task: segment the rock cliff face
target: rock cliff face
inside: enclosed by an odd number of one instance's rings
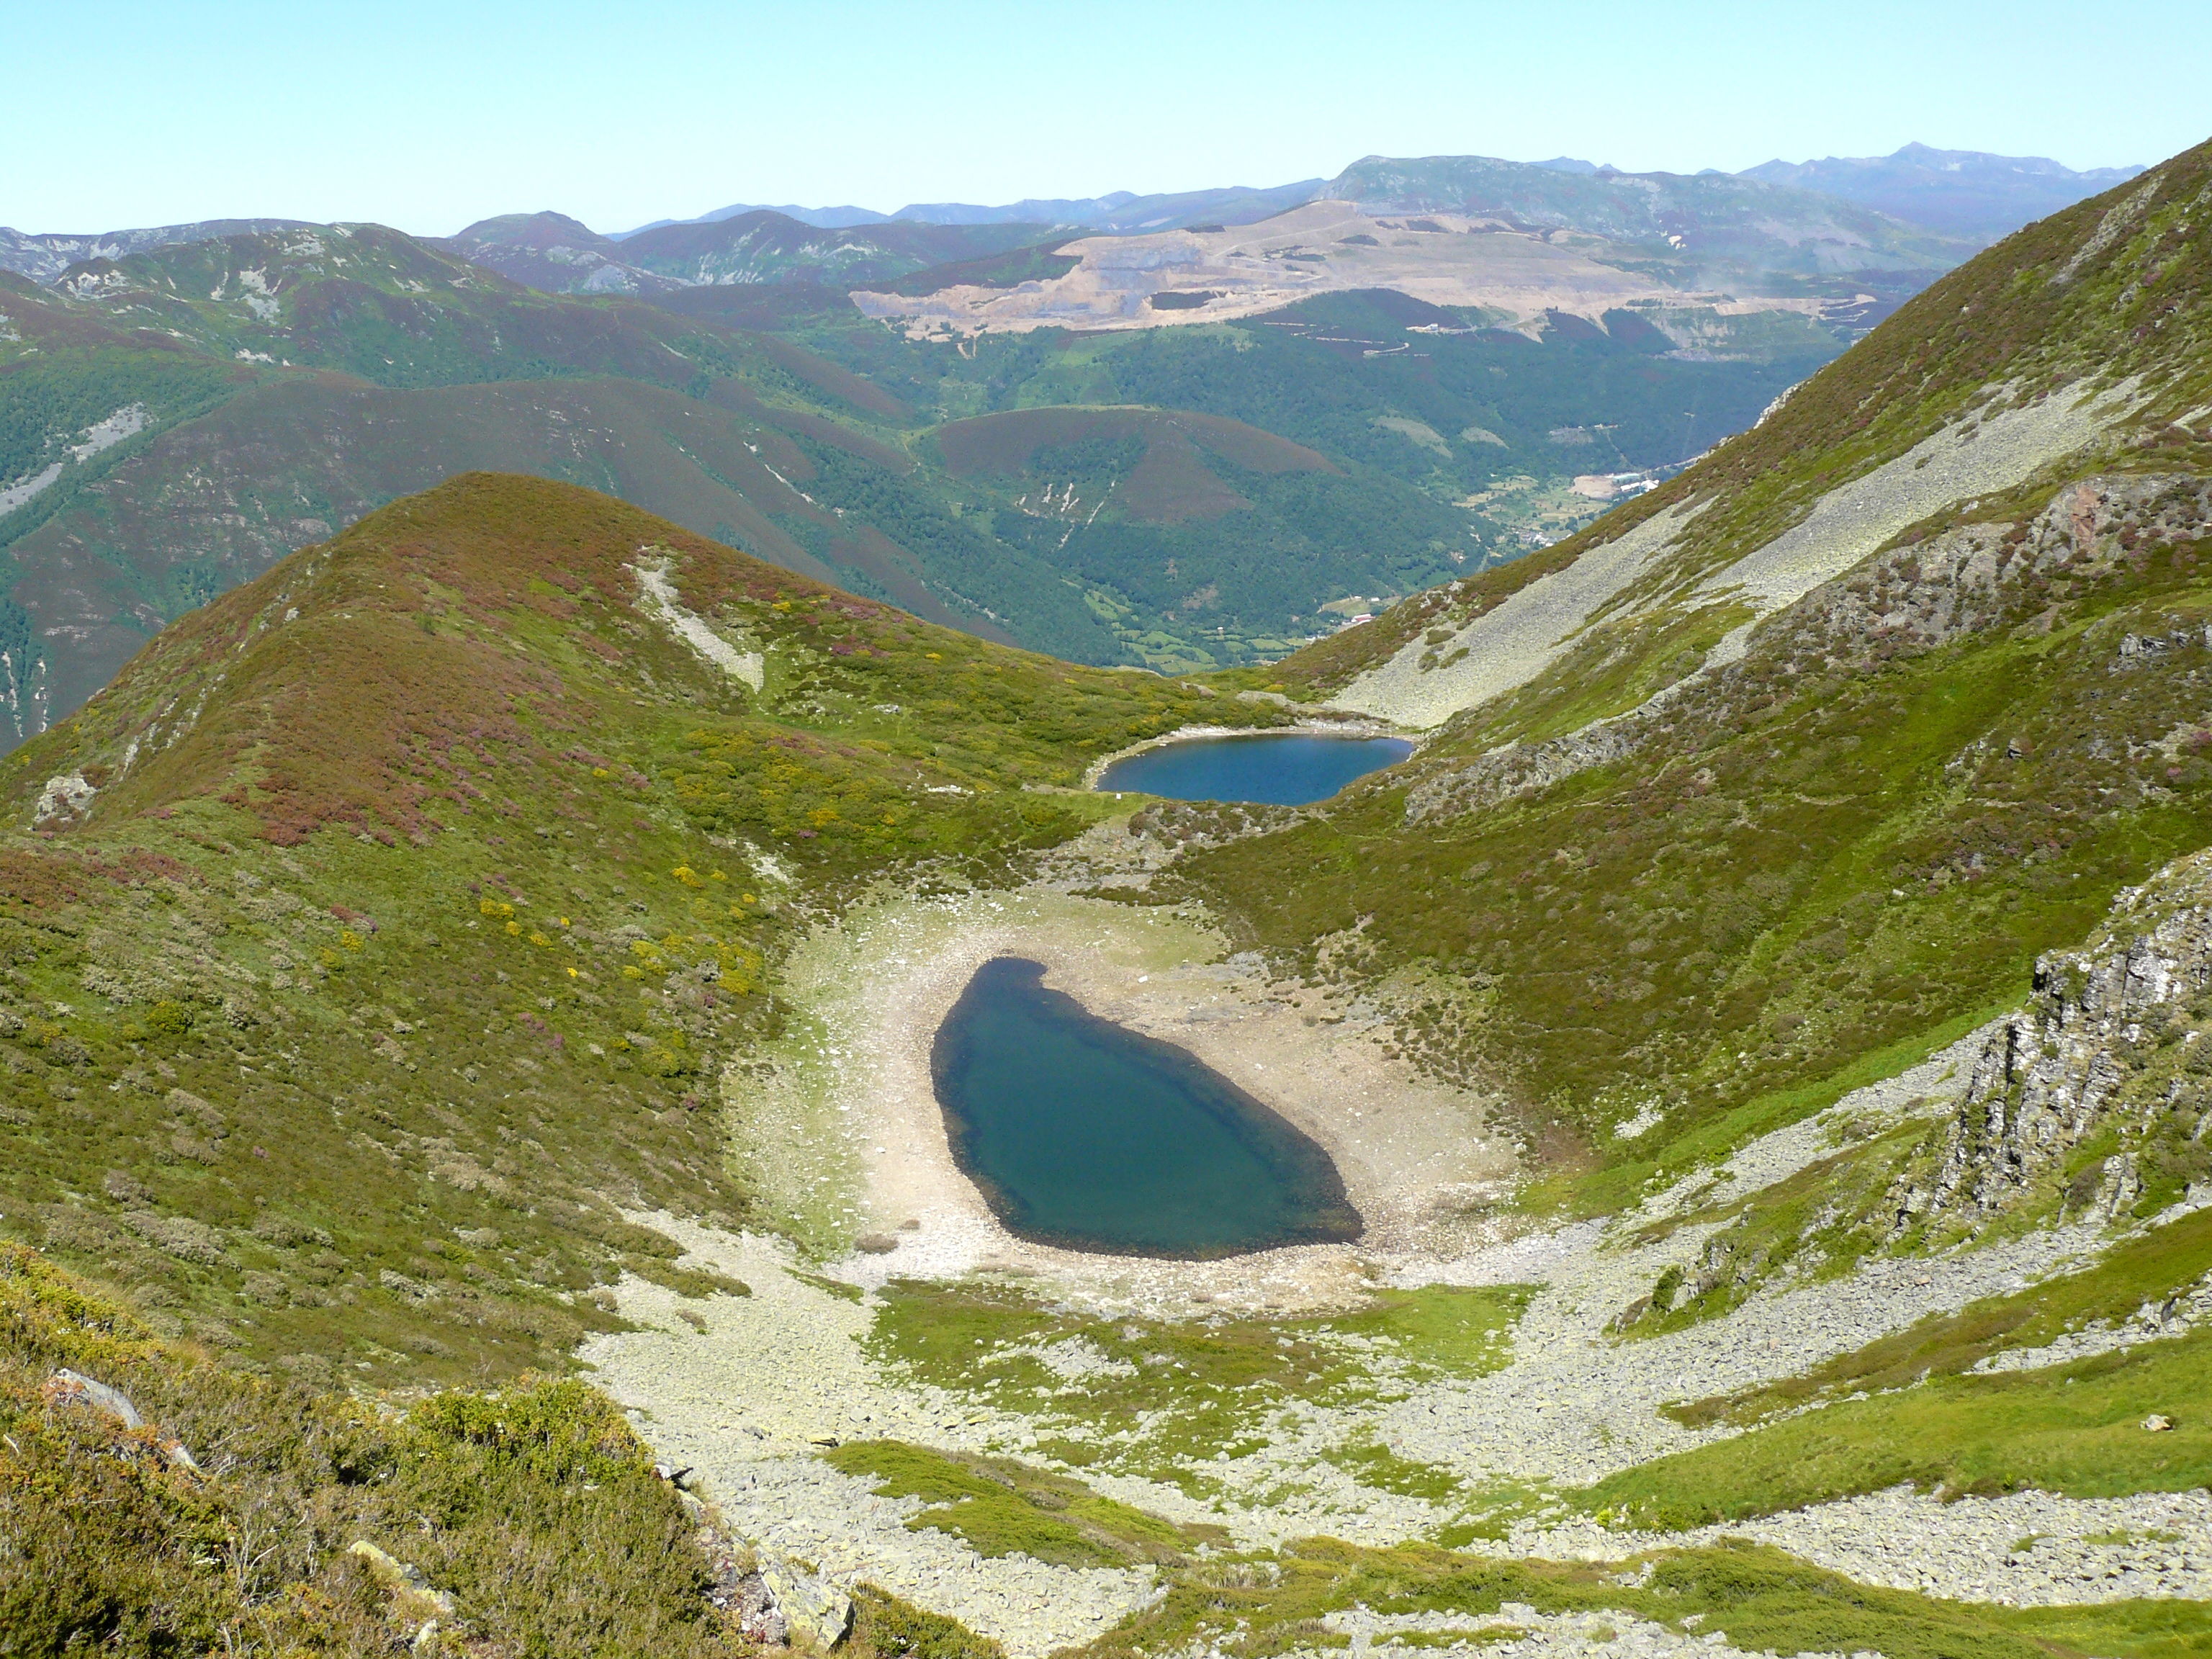
[[[2212,854],[2196,854],[2119,896],[2106,929],[2081,950],[2048,953],[2038,961],[2031,1004],[1990,1036],[1930,1170],[1899,1184],[1894,1229],[1982,1223],[2005,1211],[2051,1205],[2108,1221],[2183,1195],[2204,1195],[2212,1153],[2204,1134],[2212,1123],[2212,1034],[2198,1028],[2212,1005]]]
[[[2212,521],[2212,481],[2184,473],[2090,475],[2067,484],[2032,519],[2015,524],[1968,521],[1922,540],[1911,536],[1819,589],[1758,631],[1753,647],[1769,644],[1789,655],[1794,672],[1864,668],[1901,653],[1934,649],[1999,625],[2048,629],[2056,615],[2054,582],[2078,586],[2112,577],[2154,549],[2198,541]]]
[[[2056,492],[2038,514],[2016,523],[1972,521],[1882,550],[1745,634],[1731,635],[1696,673],[1659,691],[1639,707],[1554,738],[1504,744],[1465,761],[1437,760],[1420,769],[1404,800],[1407,823],[1479,812],[1627,757],[1680,721],[1711,726],[1738,724],[1746,657],[1781,664],[1789,676],[1869,672],[1892,658],[1920,654],[2003,625],[2047,633],[2057,614],[2053,583],[2079,587],[2109,579],[2150,551],[2203,538],[2212,522],[2212,479],[2175,473],[2086,476]],[[2191,643],[2212,644],[2212,631],[2199,628],[2155,635],[2127,634],[2117,645],[2119,668],[2155,666],[2164,654]]]

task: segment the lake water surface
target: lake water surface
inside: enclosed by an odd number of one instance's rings
[[[1327,799],[1358,777],[1404,760],[1413,747],[1407,739],[1304,732],[1265,732],[1185,739],[1157,746],[1111,763],[1102,775],[1096,787],[1107,791],[1139,791],[1171,799],[1294,805]]]
[[[1068,996],[1042,986],[1042,965],[1020,957],[996,957],[979,969],[935,1036],[932,1072],[956,1159],[1011,1233],[1034,1242],[1086,1251],[1182,1259],[1208,1259],[1291,1244],[1351,1241],[1363,1231],[1336,1168],[1321,1146],[1279,1115],[1182,1048],[1097,1018]]]

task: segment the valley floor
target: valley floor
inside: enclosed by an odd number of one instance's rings
[[[1901,1486],[1694,1532],[1637,1533],[1575,1504],[1574,1493],[1610,1474],[1741,1432],[1683,1426],[1658,1408],[1794,1376],[1882,1336],[2090,1260],[2111,1241],[2088,1229],[2051,1229],[1971,1252],[1868,1261],[1838,1279],[1759,1291],[1725,1316],[1637,1341],[1607,1334],[1615,1315],[1703,1249],[1715,1206],[1770,1188],[1833,1152],[1840,1131],[1942,1112],[1954,1102],[1981,1035],[1741,1149],[1729,1161],[1615,1218],[1516,1236],[1485,1213],[1513,1173],[1509,1142],[1485,1140],[1480,1102],[1416,1079],[1388,1057],[1379,1015],[1267,981],[1195,919],[1039,888],[884,901],[802,951],[790,981],[802,1018],[774,1067],[731,1079],[730,1092],[759,1177],[818,1247],[815,1267],[785,1238],[720,1233],[664,1215],[638,1216],[752,1291],[690,1302],[642,1279],[623,1285],[621,1309],[641,1329],[594,1340],[583,1355],[668,1462],[693,1467],[737,1531],[767,1547],[960,1618],[1021,1659],[1094,1638],[1158,1596],[1157,1570],[1144,1565],[1065,1566],[975,1548],[955,1530],[908,1524],[928,1503],[823,1461],[830,1447],[889,1442],[1050,1467],[1182,1528],[1219,1527],[1241,1547],[1324,1534],[1374,1547],[1422,1538],[1507,1559],[1620,1560],[1724,1537],[1757,1539],[1856,1579],[1952,1600],[2031,1607],[2173,1597],[2212,1601],[2212,1497],[2202,1491],[2075,1499],[2031,1490],[1947,1501]],[[953,1167],[928,1081],[930,1035],[977,964],[997,954],[1029,956],[1092,1011],[1187,1046],[1324,1141],[1372,1227],[1360,1243],[1187,1264],[1081,1255],[1011,1238]],[[1338,1368],[1326,1389],[1255,1389],[1206,1370],[1214,1334],[1256,1329],[1315,1346]],[[1510,1300],[1510,1333],[1488,1349],[1419,1322],[1480,1285]],[[933,1286],[981,1322],[957,1354],[916,1340],[898,1310]],[[1580,1651],[1603,1644],[1572,1617],[1516,1619],[1515,1654]],[[1665,1651],[1692,1638],[1623,1617],[1625,1651]],[[1412,1311],[1395,1335],[1359,1314],[1378,1294]],[[1361,1650],[1390,1634],[1353,1619],[1342,1631]]]

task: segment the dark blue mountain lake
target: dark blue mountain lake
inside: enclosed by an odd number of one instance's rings
[[[995,957],[979,969],[933,1039],[933,1079],[956,1160],[1012,1234],[1069,1249],[1174,1259],[1212,1259],[1285,1245],[1352,1241],[1364,1228],[1336,1168],[1322,1148],[1275,1112],[1182,1049],[1091,1014],[1071,997],[1043,987],[1042,964],[1018,957]]]
[[[1194,738],[1163,744],[1111,763],[1096,785],[1099,790],[1141,792],[1170,799],[1295,805],[1328,799],[1359,777],[1402,761],[1412,752],[1413,744],[1401,738],[1275,732]]]

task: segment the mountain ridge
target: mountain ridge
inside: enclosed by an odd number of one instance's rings
[[[2046,158],[2007,156],[1982,151],[1937,149],[1914,141],[1887,156],[1789,162],[1778,159],[1729,175],[1710,167],[1693,174],[1671,174],[1661,170],[1631,172],[1565,155],[1522,165],[1576,174],[1650,178],[1734,177],[1794,185],[1865,204],[1938,232],[1993,239],[2050,211],[2141,173],[2142,166],[2072,170]],[[1212,218],[1238,224],[1328,196],[1341,195],[1349,168],[1331,179],[1312,179],[1262,189],[1243,187],[1146,195],[1121,191],[1089,198],[1035,198],[995,206],[957,203],[910,204],[890,214],[850,206],[830,209],[732,205],[692,220],[653,222],[641,231],[675,223],[702,223],[767,210],[829,229],[902,219],[942,223],[981,223],[1007,220],[1037,220],[1098,231],[1147,231]],[[1990,181],[2036,179],[2026,207],[1990,218],[2003,195],[1993,191],[1978,205],[1979,216],[1943,221],[1925,217],[1926,209],[1944,212],[1931,171],[1956,174],[1964,169],[1981,173]],[[1923,204],[1923,215],[1903,210],[1914,201]],[[1877,186],[1869,174],[1883,174],[1887,182]],[[1493,162],[1497,157],[1455,157]]]
[[[1824,191],[1946,232],[1990,241],[2047,214],[2140,175],[2146,168],[2139,165],[2073,171],[2047,158],[2001,156],[1984,152],[1939,149],[1915,142],[1884,157],[1824,159],[1792,164],[1777,159],[1744,171],[1740,176]]]
[[[532,1641],[556,1654],[607,1651],[617,1613],[641,1651],[712,1650],[755,1592],[842,1629],[852,1577],[866,1659],[1407,1649],[2166,1659],[2204,1643],[2212,1601],[2212,143],[1967,259],[1691,465],[1525,561],[1451,577],[1288,658],[1197,678],[1087,668],[979,641],[793,575],[575,486],[476,473],[385,507],[159,634],[106,694],[0,763],[0,1042],[9,1503],[46,1504],[33,1580],[74,1635],[85,1581],[149,1623],[182,1600],[367,1648]],[[1096,1016],[1171,1041],[1321,1136],[1371,1224],[1359,1243],[1200,1264],[1079,1256],[1012,1237],[943,1157],[932,1033],[979,962],[1031,958]],[[1324,295],[1288,329],[1198,355],[1235,325],[927,360],[1084,378],[1084,401],[842,430],[855,446],[910,429],[997,513],[1042,489],[1062,515],[1146,473],[1148,513],[1222,506],[1203,484],[1313,483],[1343,448],[1117,395],[1164,364],[1216,391],[1281,352],[1361,341],[1429,313]],[[1437,694],[1408,760],[1297,808],[1127,799],[1081,787],[1105,755],[1191,730],[1337,729],[1385,671]],[[277,1468],[323,1527],[257,1577],[164,1516],[249,1516]],[[1439,334],[1419,383],[1490,382],[1507,342]],[[1380,428],[1347,397],[1340,421],[1446,465],[1443,404]],[[1658,376],[1668,351],[1626,324],[1554,343]],[[153,1431],[120,1428],[64,1360],[121,1376],[154,1403]],[[59,1548],[85,1535],[159,1575],[87,1577]],[[568,1355],[594,1367],[595,1394],[499,1379]],[[186,1364],[181,1340],[296,1380],[301,1392]],[[358,1526],[390,1553],[386,1584],[332,1565]],[[562,1599],[629,1549],[655,1571]],[[914,410],[889,336],[864,360]],[[22,1248],[123,1289],[95,1295]]]
[[[823,289],[805,283],[726,284],[663,295],[544,294],[392,230],[337,227],[221,239],[77,266],[54,288],[0,277],[0,527],[10,576],[0,604],[0,729],[10,744],[88,696],[162,623],[380,506],[459,470],[532,471],[617,491],[724,541],[943,622],[1094,661],[1145,662],[1173,672],[1257,660],[1330,626],[1345,596],[1397,592],[1525,545],[1531,523],[1577,522],[1597,511],[1563,477],[1590,465],[1570,441],[1604,422],[1607,462],[1621,468],[1675,462],[1706,432],[1746,422],[1807,362],[1837,349],[1826,330],[1691,317],[1681,342],[1647,328],[1497,338],[1475,331],[1427,341],[1407,330],[1443,315],[1364,302],[1219,337],[1187,330],[1175,350],[1104,355],[1075,340],[972,351],[899,342],[861,318],[805,309]],[[1226,419],[1328,453],[1330,471],[1245,481],[1215,452],[1186,481],[1231,509],[1200,526],[1126,520],[1116,497],[1095,524],[1072,526],[1046,505],[1140,462],[1111,444],[1048,446],[1031,453],[1026,487],[947,473],[928,434],[951,422],[1040,402],[1073,407],[1134,404],[1196,421]],[[1019,250],[960,268],[975,283],[1023,282]],[[757,327],[751,298],[785,288],[801,308]],[[1492,507],[1464,505],[1496,477],[1516,481]],[[546,221],[542,240],[562,247],[574,231]]]

